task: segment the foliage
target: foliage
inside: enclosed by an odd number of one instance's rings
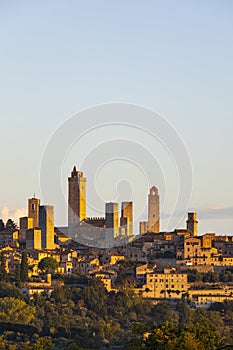
[[[215,350],[219,344],[233,344],[233,302],[227,301],[211,310],[190,310],[184,297],[179,302],[163,301],[155,305],[149,300],[142,299],[140,295],[135,294],[128,284],[121,286],[118,292],[107,292],[100,279],[75,274],[70,276],[64,276],[64,285],[55,287],[51,296],[35,294],[30,299],[20,293],[19,289],[12,284],[5,282],[0,283],[0,322],[9,322],[5,326],[8,332],[9,338],[0,330],[3,337],[2,342],[7,341],[3,349],[9,350],[8,341],[11,341],[11,346],[17,346],[17,350],[21,349],[28,350],[51,349],[54,342],[54,349],[96,349],[120,347],[132,350],[148,350],[152,349],[165,350]],[[50,341],[43,338],[49,335]],[[6,297],[8,292],[12,297]],[[10,323],[14,328],[9,328]],[[33,336],[35,332],[37,336]]]
[[[207,283],[216,283],[220,282],[225,283],[233,282],[233,272],[232,268],[228,268],[226,269],[225,269],[219,273],[217,272],[212,272],[210,271],[206,273],[201,273],[199,272],[195,269],[190,269],[187,271],[188,275],[188,281],[191,282],[195,282],[202,283],[200,282]]]
[[[128,349],[135,350],[143,349],[148,350],[152,350],[156,349],[161,350],[176,350],[180,349],[185,350],[216,350],[219,343],[219,338],[215,328],[208,319],[204,318],[200,318],[194,325],[190,327],[185,326],[180,328],[176,325],[171,322],[164,322],[166,323],[158,326],[152,326],[149,332],[147,329],[143,334],[143,330],[142,325],[129,343]]]
[[[50,257],[45,257],[39,262],[38,267],[41,271],[48,273],[52,273],[53,272],[57,269],[58,265],[58,263],[54,258]]]
[[[6,225],[6,229],[14,230],[17,229],[17,225],[16,224],[12,219],[8,219]]]
[[[54,348],[52,347],[54,347],[52,342],[50,338],[39,338],[32,347],[32,350],[50,350]]]
[[[23,324],[28,324],[34,319],[35,315],[35,311],[36,311],[34,307],[27,305],[25,301],[11,297],[0,298],[0,321],[3,322],[7,322]]]
[[[19,289],[11,283],[7,282],[0,282],[0,298],[8,297],[21,298],[21,293]]]

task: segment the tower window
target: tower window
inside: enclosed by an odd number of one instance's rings
[[[32,203],[32,211],[35,211],[35,203]]]

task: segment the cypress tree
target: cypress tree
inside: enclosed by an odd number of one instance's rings
[[[15,284],[19,289],[21,286],[21,275],[20,277],[21,273],[21,267],[19,263],[18,262],[15,268]]]
[[[1,253],[0,258],[0,280],[2,281],[6,281],[7,279],[6,263],[6,260],[5,255],[2,251]]]
[[[22,256],[20,268],[20,278],[22,282],[24,282],[28,281],[28,269],[27,252],[25,251],[23,251]]]

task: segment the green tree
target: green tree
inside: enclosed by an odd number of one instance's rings
[[[20,289],[15,286],[14,284],[7,282],[6,283],[5,281],[0,283],[0,298],[8,297],[21,298],[21,294]]]
[[[198,317],[195,323],[193,328],[193,332],[198,340],[203,344],[203,349],[206,350],[214,350],[216,349],[219,342],[219,337],[215,326],[208,318],[201,316],[199,317]]]
[[[145,345],[145,349],[150,350],[174,350],[176,349],[176,345],[179,333],[179,331],[178,327],[173,324],[174,323],[167,322],[163,325],[158,326],[160,327],[155,327],[151,330],[153,331],[147,335],[145,335],[145,339],[144,341]]]
[[[188,330],[182,330],[180,337],[177,339],[176,343],[176,347],[177,349],[188,350],[205,350],[204,344],[203,344],[198,340],[196,336],[192,331]]]
[[[44,337],[43,338],[39,338],[32,347],[32,350],[49,350],[53,349],[54,346],[50,338]]]
[[[25,301],[11,297],[0,298],[0,322],[9,322],[19,324],[29,324],[35,317],[35,313],[36,309],[34,307],[27,305]]]
[[[8,229],[15,230],[17,227],[16,223],[11,219],[8,219],[6,225],[6,229]]]
[[[50,257],[45,257],[39,262],[38,266],[40,270],[47,273],[51,273],[55,271],[57,269],[58,265],[58,263],[54,258]]]
[[[6,260],[4,252],[1,252],[0,257],[0,281],[6,281],[7,279],[6,263]]]
[[[22,256],[20,268],[20,278],[22,282],[27,282],[28,280],[28,267],[27,252],[25,251],[23,251]]]
[[[152,318],[153,321],[158,325],[163,324],[167,321],[172,321],[172,322],[177,324],[178,323],[179,315],[177,311],[172,308],[168,302],[169,301],[162,301],[152,307],[150,314]]]
[[[186,299],[183,296],[180,302],[179,302],[177,306],[177,310],[179,313],[179,326],[180,328],[185,325],[190,325],[191,321],[191,315],[189,307],[188,307]]]

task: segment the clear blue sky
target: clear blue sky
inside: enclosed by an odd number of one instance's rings
[[[26,206],[28,197],[40,192],[39,175],[42,153],[51,135],[70,115],[90,106],[106,102],[130,102],[151,108],[164,115],[180,134],[190,154],[193,166],[193,194],[189,209],[199,212],[200,232],[233,233],[233,163],[232,159],[233,141],[233,68],[233,4],[231,0],[212,1],[120,1],[15,1],[0,1],[0,41],[1,45],[0,66],[1,165],[0,208],[7,206],[12,210]],[[66,223],[66,214],[55,217],[58,224]],[[51,203],[58,208],[60,203]]]

